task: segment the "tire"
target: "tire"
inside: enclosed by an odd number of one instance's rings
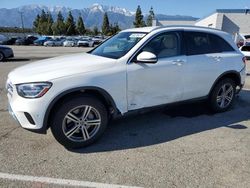
[[[235,97],[236,90],[236,86],[235,82],[231,79],[229,78],[225,78],[217,83],[213,89],[210,96],[209,101],[210,106],[213,112],[220,113],[220,112],[224,112],[228,110],[232,107]]]
[[[4,54],[1,52],[0,53],[0,62],[2,62],[5,58]]]
[[[108,122],[108,116],[106,107],[98,100],[94,98],[87,96],[82,96],[69,100],[65,101],[56,111],[54,118],[52,121],[51,129],[52,133],[57,141],[65,147],[71,149],[73,149],[85,147],[93,143],[98,140],[105,130]],[[87,115],[83,114],[88,111]]]

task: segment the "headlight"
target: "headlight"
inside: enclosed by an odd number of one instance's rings
[[[53,83],[45,82],[43,83],[34,83],[20,84],[15,87],[17,87],[17,91],[20,96],[26,98],[39,98],[46,94],[49,89],[51,88],[52,84]]]

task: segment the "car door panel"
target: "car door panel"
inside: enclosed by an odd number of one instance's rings
[[[176,56],[178,57],[160,59],[156,64],[130,63],[127,67],[128,76],[127,74],[128,86],[128,109],[131,110],[163,104],[175,102],[181,100],[182,95],[183,91],[183,84],[182,86],[183,78],[180,73],[183,72],[186,61],[186,56]]]
[[[219,36],[200,32],[189,32],[184,33],[187,49],[187,62],[188,66],[184,74],[185,80],[185,84],[184,88],[183,99],[185,100],[207,96],[214,83],[220,75],[228,70],[228,64],[233,57],[235,53],[234,49],[221,38]]]
[[[127,66],[127,92],[128,106],[128,110],[140,109],[141,108],[154,106],[163,104],[170,103],[182,100],[183,86],[183,77],[181,76],[185,68],[186,60],[186,56],[181,54],[179,50],[178,55],[172,55],[175,54],[173,49],[168,49],[157,52],[159,54],[157,63],[153,64],[143,63],[137,63],[134,61],[130,62]],[[160,48],[155,41],[159,42],[162,40],[156,40],[152,41],[154,53],[156,53],[156,50]],[[171,54],[171,57],[164,57],[163,53],[167,54],[167,53]],[[149,44],[143,49],[148,49]]]
[[[183,95],[183,100],[187,100],[195,98],[203,97],[207,95],[214,82],[221,72],[220,65],[221,67],[220,62],[216,60],[216,54],[203,54],[201,55],[188,56],[187,58],[187,62],[188,66],[186,66],[186,70],[183,75],[185,78],[184,90]]]

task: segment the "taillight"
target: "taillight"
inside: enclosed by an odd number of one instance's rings
[[[247,62],[247,58],[245,57],[243,57],[242,60],[245,65]]]

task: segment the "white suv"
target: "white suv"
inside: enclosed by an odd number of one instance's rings
[[[120,115],[124,115],[129,112],[150,107],[190,100],[207,99],[212,109],[216,112],[222,112],[228,110],[232,105],[236,94],[243,86],[245,79],[245,59],[233,42],[230,35],[221,31],[198,27],[177,26],[169,27],[153,27],[124,30],[89,52],[49,59],[26,65],[16,69],[9,74],[6,86],[8,91],[9,107],[10,112],[23,128],[36,132],[45,133],[49,127],[57,140],[67,148],[77,148],[86,146],[97,140],[103,133],[109,120]]]

